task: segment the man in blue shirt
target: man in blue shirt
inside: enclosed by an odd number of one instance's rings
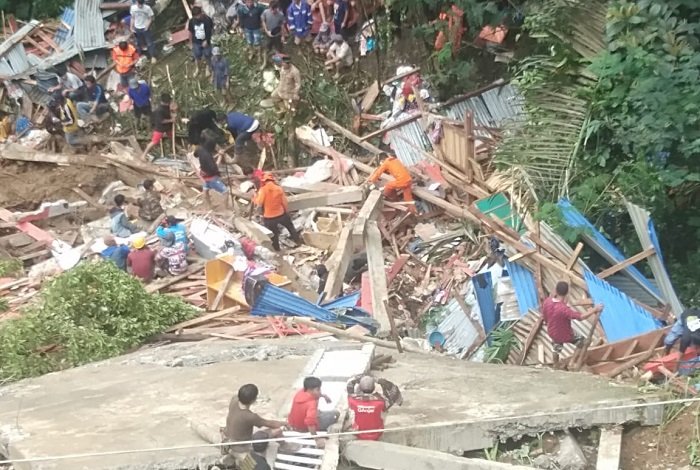
[[[306,0],[294,0],[287,10],[287,20],[289,29],[294,35],[295,44],[299,45],[304,41],[312,40],[310,33],[313,20],[310,6],[309,5]]]
[[[109,112],[110,108],[105,95],[103,87],[97,83],[95,77],[91,75],[87,75],[84,79],[85,87],[85,92],[84,94],[86,101],[77,102],[76,106],[79,116],[83,121],[94,120],[98,120],[103,116]]]
[[[133,109],[137,123],[137,127],[140,123],[142,116],[147,116],[150,122],[152,113],[151,100],[150,101],[151,92],[150,88],[146,82],[140,81],[133,77],[129,82],[129,86],[128,95],[132,101],[133,105]]]
[[[106,247],[100,254],[104,259],[112,261],[121,270],[126,271],[126,262],[130,249],[125,245],[117,245],[115,238],[112,236],[108,236],[103,239]]]
[[[175,242],[183,244],[187,253],[189,250],[189,239],[187,234],[187,230],[182,220],[172,216],[166,216],[156,230],[156,234],[159,238],[164,239],[171,233],[174,235]]]
[[[229,112],[228,114],[219,116],[220,120],[226,122],[226,126],[229,131],[235,138],[235,147],[236,151],[242,150],[255,132],[259,130],[260,124],[258,120],[251,116],[237,112]]]

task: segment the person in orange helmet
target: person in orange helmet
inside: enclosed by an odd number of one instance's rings
[[[264,226],[272,232],[272,243],[274,251],[280,251],[279,237],[280,233],[280,225],[287,229],[291,237],[298,245],[302,244],[302,241],[292,222],[287,210],[288,205],[286,196],[283,189],[276,183],[273,175],[269,173],[263,173],[261,180],[261,186],[257,193],[254,202],[256,206],[262,208]]]
[[[404,201],[409,204],[408,209],[415,213],[415,204],[412,193],[412,179],[408,170],[394,155],[390,155],[383,152],[380,156],[381,164],[372,174],[368,179],[368,183],[375,184],[383,174],[387,173],[395,179],[387,183],[384,187],[383,192],[385,197],[393,197],[397,191],[402,192]]]

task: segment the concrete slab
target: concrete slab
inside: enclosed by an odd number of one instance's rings
[[[437,469],[444,470],[526,470],[534,467],[519,466],[481,459],[464,458],[441,452],[415,448],[376,441],[361,441],[350,441],[345,444],[343,455],[346,459],[364,468],[383,470],[433,470]]]
[[[622,427],[617,426],[612,428],[605,428],[601,429],[596,466],[596,470],[618,470],[620,466],[620,462],[622,439]]]
[[[505,438],[570,427],[586,427],[634,422],[650,425],[661,424],[663,405],[609,409],[612,407],[657,401],[660,397],[639,394],[635,387],[616,383],[594,375],[503,365],[474,363],[452,359],[419,355],[394,355],[399,361],[380,375],[397,384],[401,388],[404,399],[403,406],[392,408],[385,423],[386,428],[403,427],[414,429],[385,433],[382,441],[458,454],[466,451],[491,447],[496,438]],[[429,428],[415,428],[430,424]]]
[[[224,424],[230,397],[244,383],[257,383],[262,394],[254,409],[262,415],[274,417],[289,395],[290,387],[300,374],[317,345],[307,340],[308,345],[285,347],[258,342],[244,346],[231,342],[204,342],[193,344],[178,344],[163,348],[157,348],[99,363],[22,381],[0,389],[0,434],[13,436],[9,446],[10,458],[25,458],[122,450],[203,444],[202,440],[189,426],[190,421]],[[14,464],[16,470],[31,470],[196,469],[199,463],[213,463],[220,455],[216,447],[189,450],[104,456],[72,460]]]

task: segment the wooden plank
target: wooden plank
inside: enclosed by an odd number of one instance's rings
[[[527,357],[529,350],[537,335],[540,329],[543,324],[543,315],[539,315],[535,324],[530,331],[522,348],[520,356],[518,360],[518,365],[523,365]]]
[[[616,264],[597,274],[597,278],[604,279],[634,264],[655,254],[656,253],[655,248],[651,247],[642,251],[623,261]]]
[[[353,229],[352,233],[354,246],[360,246],[364,241],[364,235],[366,227],[368,221],[376,220],[381,212],[383,205],[383,196],[380,190],[372,190],[368,196],[360,210],[353,224]]]
[[[342,229],[335,249],[326,263],[326,267],[328,270],[328,276],[324,290],[325,298],[329,300],[334,298],[341,294],[342,290],[344,277],[349,265],[354,250],[352,238],[352,228],[353,224],[346,224]]]
[[[619,425],[610,429],[606,428],[601,428],[596,466],[596,470],[619,470],[620,462],[622,439],[622,429]]]
[[[315,112],[315,115],[324,123],[329,127],[337,132],[338,132],[349,140],[372,153],[377,154],[384,152],[379,148],[368,142],[363,141],[360,137],[342,126],[336,123],[319,112]]]
[[[385,301],[388,301],[388,293],[386,273],[386,269],[384,265],[384,256],[382,244],[382,239],[377,222],[373,220],[368,220],[366,224],[364,232],[364,243],[367,254],[368,270],[369,271],[371,296],[374,318],[378,323],[377,336],[388,335],[392,330],[390,320]]]
[[[83,199],[91,205],[97,209],[106,210],[108,206],[101,204],[95,199],[86,193],[85,191],[78,187],[70,188]]]
[[[236,271],[234,269],[232,265],[228,271],[223,281],[220,285],[216,296],[210,308],[212,310],[217,310],[228,290],[232,281]]]
[[[0,158],[7,160],[46,163],[50,163],[62,165],[77,165],[87,166],[105,169],[110,167],[108,164],[93,157],[84,155],[74,155],[54,154],[43,152],[33,150],[18,144],[10,144],[0,149]]]
[[[237,230],[257,243],[269,249],[272,249],[272,242],[270,237],[263,231],[261,226],[254,222],[244,217],[238,216],[233,216],[233,225]]]
[[[584,246],[583,242],[578,242],[572,254],[567,263],[566,267],[567,271],[571,271],[579,256]]]
[[[153,282],[146,286],[146,291],[150,293],[157,292],[177,282],[186,278],[190,275],[197,272],[201,271],[205,266],[204,262],[201,262],[190,265],[187,272],[180,275],[167,278],[159,281]]]
[[[378,97],[380,93],[380,88],[379,83],[375,80],[369,87],[360,104],[360,109],[362,113],[366,112],[371,108]]]
[[[407,262],[410,257],[408,254],[401,254],[392,265],[387,274],[387,284],[389,288],[393,282],[393,281],[398,274],[403,268]]]
[[[591,343],[593,335],[595,331],[597,325],[600,318],[600,312],[597,312],[593,317],[590,329],[587,335],[581,348],[577,349],[570,361],[573,366],[571,370],[576,371],[580,370],[585,362],[586,355]]]
[[[305,464],[317,465],[322,463],[322,460],[317,458],[305,457],[278,453],[276,459],[291,462]]]
[[[237,312],[241,309],[238,305],[230,308],[219,311],[209,313],[177,324],[173,326],[166,330],[166,332],[175,332],[185,328],[189,328],[229,314]]]
[[[603,375],[610,378],[613,378],[623,372],[637,365],[650,359],[655,354],[656,350],[656,346],[652,346],[648,351],[640,355],[636,355],[632,358],[620,365],[609,371],[602,374]]]
[[[328,192],[312,192],[288,197],[288,211],[297,211],[305,209],[311,209],[317,206],[330,206],[358,202],[363,200],[363,190],[359,187],[348,186],[336,191]]]
[[[360,140],[363,141],[382,135],[392,130],[399,128],[420,118],[423,116],[423,112],[416,112],[408,117],[401,120],[395,122],[387,126],[360,137]]]

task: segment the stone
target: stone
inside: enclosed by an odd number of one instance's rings
[[[585,470],[587,463],[584,453],[575,439],[569,432],[560,440],[560,447],[556,457],[556,460],[561,470]]]

